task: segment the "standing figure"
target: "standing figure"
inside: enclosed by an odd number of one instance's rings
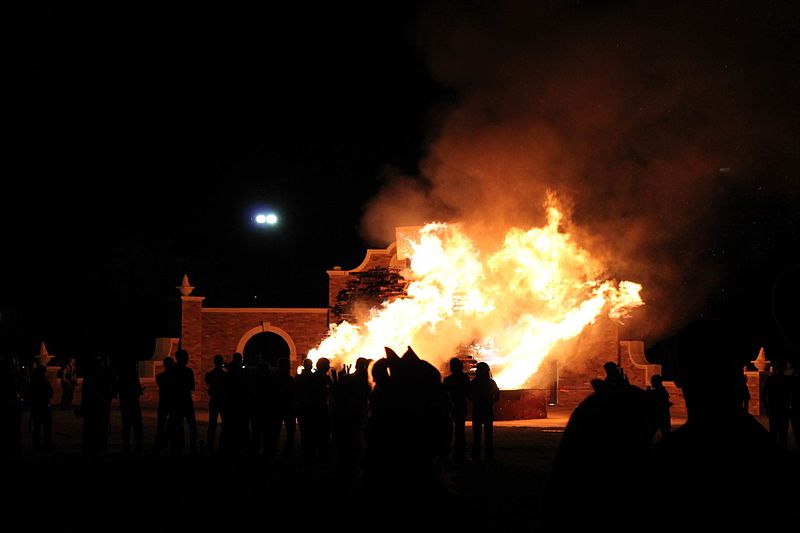
[[[271,377],[271,382],[268,390],[267,415],[267,424],[265,444],[265,454],[269,460],[276,456],[282,425],[285,429],[286,433],[283,452],[283,459],[287,462],[291,461],[293,454],[296,427],[295,408],[294,380],[290,372],[290,359],[281,357],[278,361],[277,371]]]
[[[120,365],[116,381],[116,392],[118,397],[122,424],[122,447],[124,453],[130,453],[130,435],[132,429],[134,436],[134,450],[137,454],[143,451],[143,423],[140,398],[144,392],[138,374],[138,362],[130,360],[123,360]]]
[[[493,436],[493,407],[500,397],[499,389],[495,381],[491,377],[490,369],[487,363],[481,362],[476,365],[476,376],[470,383],[468,390],[468,396],[472,403],[472,414],[473,436],[472,459],[478,461],[481,455],[483,440],[485,440],[485,450],[484,457],[487,462],[494,459]],[[486,436],[482,439],[482,433]]]
[[[155,377],[158,390],[157,421],[154,451],[157,453],[166,447],[168,440],[169,415],[174,408],[174,388],[171,383],[174,378],[174,367],[175,363],[172,357],[167,356],[163,359],[162,364],[164,370]]]
[[[661,439],[671,432],[671,417],[670,410],[671,404],[669,393],[664,386],[662,376],[656,374],[651,377],[651,385],[647,390],[650,403],[651,414],[653,421],[653,433],[659,430]]]
[[[444,378],[443,382],[451,402],[451,417],[452,421],[448,443],[448,450],[452,445],[452,460],[457,463],[463,463],[465,459],[465,423],[467,415],[467,395],[470,381],[468,375],[463,372],[463,362],[455,356],[449,363],[451,374]]]
[[[305,358],[302,363],[302,369],[295,379],[295,397],[297,418],[301,439],[301,447],[304,460],[312,460],[316,454],[316,426],[313,409],[313,383],[314,378],[312,373],[313,363],[312,359]]]
[[[60,402],[60,408],[66,410],[71,408],[75,389],[77,386],[77,370],[74,358],[69,358],[59,372],[60,382],[62,390],[62,394]]]
[[[50,400],[53,396],[53,389],[46,377],[46,367],[40,364],[36,368],[28,389],[31,422],[33,427],[33,441],[34,451],[38,452],[45,451],[50,451],[51,445],[52,423],[52,415],[50,405]]]
[[[207,435],[207,443],[209,451],[214,451],[215,446],[217,425],[222,412],[223,398],[226,374],[223,368],[224,363],[222,354],[216,354],[213,359],[214,368],[205,375],[205,381],[207,388],[209,399],[209,417]]]
[[[316,443],[317,449],[323,459],[327,459],[331,443],[332,432],[331,401],[331,395],[333,383],[332,379],[328,373],[331,369],[329,359],[322,357],[317,360],[315,367],[315,371],[312,375],[313,379],[312,397],[316,428],[317,443]]]
[[[110,409],[113,392],[113,384],[110,378],[110,374],[105,365],[101,355],[91,361],[82,385],[81,403],[79,413],[83,419],[82,450],[91,457],[96,457],[107,449],[108,430],[110,419]]]
[[[224,402],[222,406],[222,428],[219,448],[227,454],[237,453],[243,450],[247,433],[247,419],[245,414],[246,400],[244,385],[243,364],[242,355],[236,351],[232,356],[226,375],[223,390]]]
[[[189,428],[189,447],[192,454],[197,454],[197,427],[192,395],[195,388],[195,380],[193,371],[188,366],[189,355],[186,350],[181,349],[176,352],[176,367],[174,371],[175,400],[172,411],[169,416],[171,429],[170,434],[172,455],[180,454],[185,444],[183,436],[183,421],[186,420]]]
[[[18,374],[17,361],[14,357],[0,357],[0,457],[19,453],[21,446],[21,437],[22,399],[18,386],[17,378]]]

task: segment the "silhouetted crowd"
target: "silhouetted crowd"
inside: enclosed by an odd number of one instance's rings
[[[450,362],[451,374],[444,379],[434,366],[418,357],[410,347],[402,356],[387,348],[385,357],[374,361],[363,357],[335,371],[328,359],[306,360],[293,378],[288,358],[280,358],[274,367],[260,357],[234,353],[227,362],[221,353],[213,356],[213,368],[203,376],[208,395],[208,423],[204,441],[199,439],[193,396],[197,383],[185,349],[163,359],[163,369],[154,377],[158,392],[154,454],[166,451],[172,454],[212,452],[223,456],[262,456],[269,461],[291,462],[295,454],[295,434],[299,430],[299,455],[304,463],[334,463],[343,481],[379,484],[386,487],[402,487],[415,482],[436,485],[442,461],[465,462],[465,424],[468,417],[468,402],[472,403],[473,433],[472,460],[493,460],[493,406],[500,394],[486,363],[479,363],[471,380],[458,357]],[[57,373],[62,385],[61,409],[72,409],[82,421],[81,450],[94,458],[107,451],[113,399],[118,399],[122,426],[121,451],[140,454],[145,450],[141,402],[143,392],[136,361],[124,359],[113,361],[102,355],[89,360],[83,369],[80,404],[72,407],[72,399],[78,383],[75,360],[67,361]],[[32,371],[7,358],[2,360],[2,447],[4,455],[21,453],[23,411],[29,411],[34,452],[51,451],[53,389],[47,379],[45,366],[36,364]]]
[[[714,530],[730,526],[764,527],[798,519],[798,456],[786,453],[789,425],[798,437],[800,380],[789,362],[778,361],[760,396],[769,419],[769,432],[748,414],[749,392],[741,370],[730,356],[734,348],[727,330],[715,321],[699,321],[651,349],[672,362],[676,386],[682,390],[688,416],[686,423],[672,431],[670,396],[659,375],[653,376],[646,390],[630,384],[622,369],[612,361],[604,365],[605,378],[591,381],[594,392],[574,409],[561,439],[542,506],[542,524],[547,530],[632,525],[664,530],[688,524]],[[460,359],[452,358],[447,377],[409,348],[401,355],[386,347],[383,359],[362,358],[335,371],[327,358],[305,359],[294,377],[288,359],[279,359],[274,367],[260,357],[233,353],[228,362],[220,353],[213,358],[213,368],[202,377],[208,393],[209,419],[204,441],[199,439],[193,394],[198,386],[185,349],[163,360],[163,369],[157,374],[158,402],[154,453],[169,451],[170,455],[213,453],[221,457],[261,457],[267,462],[294,463],[296,434],[299,429],[299,453],[302,464],[333,465],[344,487],[359,488],[364,501],[388,514],[412,491],[418,500],[442,488],[442,466],[467,461],[466,422],[471,413],[473,438],[470,449],[472,462],[494,460],[494,407],[501,395],[486,363],[477,363],[471,379]],[[82,451],[93,458],[107,450],[112,400],[118,397],[122,426],[122,451],[143,453],[142,392],[136,361],[116,361],[101,356],[88,361],[83,373],[80,404],[73,409],[83,422]],[[23,411],[28,411],[34,452],[52,450],[52,390],[43,365],[25,368],[9,357],[0,360],[0,449],[4,456],[21,453]],[[77,379],[73,360],[59,372],[63,391],[60,406],[70,408]]]

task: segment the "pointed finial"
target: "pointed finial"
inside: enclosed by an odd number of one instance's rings
[[[176,287],[179,291],[182,296],[189,296],[195,287],[191,286],[188,277],[188,275],[184,274],[182,281],[180,286]]]
[[[51,358],[50,354],[48,352],[44,341],[42,341],[40,347],[38,357],[42,364],[47,365],[47,364]]]
[[[766,372],[769,368],[770,362],[766,357],[765,350],[762,346],[759,351],[758,355],[756,359],[751,361],[758,370],[762,372]]]

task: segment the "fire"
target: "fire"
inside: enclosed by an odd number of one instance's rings
[[[551,194],[546,202],[547,222],[543,227],[526,230],[514,228],[508,231],[501,248],[484,258],[467,235],[456,225],[433,223],[425,225],[411,242],[410,267],[403,275],[410,280],[406,297],[387,302],[371,310],[369,317],[359,325],[345,322],[331,325],[328,336],[307,355],[313,360],[326,356],[334,363],[352,363],[358,356],[381,357],[385,345],[401,353],[410,345],[421,356],[440,368],[465,344],[472,344],[480,359],[490,364],[496,381],[502,389],[520,388],[538,369],[542,361],[558,343],[576,337],[585,327],[604,315],[620,321],[635,307],[644,305],[640,295],[641,285],[633,282],[604,279],[604,265],[576,243],[564,229],[568,222]]]

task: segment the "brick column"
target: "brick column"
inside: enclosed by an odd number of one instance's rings
[[[188,366],[194,371],[196,384],[196,396],[202,387],[202,303],[205,297],[197,296],[181,296],[181,332],[180,347],[188,352],[189,356],[189,362]]]
[[[758,371],[745,371],[744,373],[746,377],[748,388],[750,394],[749,413],[754,416],[767,415],[761,401],[761,395],[764,385],[769,374],[768,372]]]
[[[350,276],[347,271],[342,271],[340,267],[335,267],[334,270],[327,271],[329,279],[329,299],[328,308],[334,308],[337,304],[339,292],[346,287]]]

